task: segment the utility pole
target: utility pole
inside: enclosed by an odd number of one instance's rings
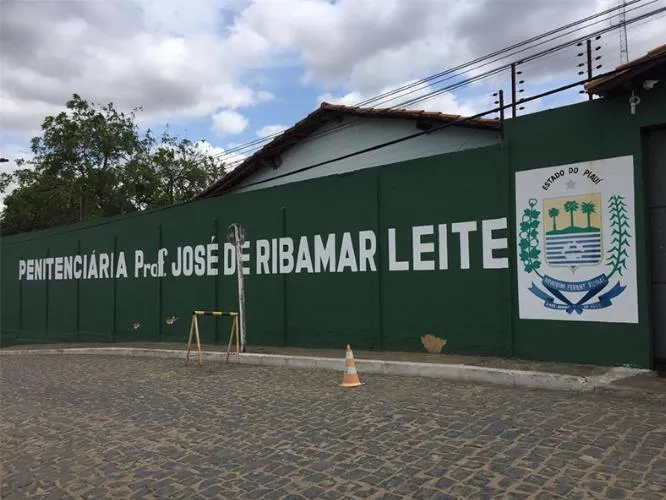
[[[592,71],[592,49],[591,40],[587,38],[586,43],[586,51],[587,77],[589,83],[592,79],[593,72]],[[593,94],[589,92],[588,96],[588,100],[593,100]]]
[[[239,223],[234,223],[229,226],[228,240],[235,246],[237,278],[238,284],[239,314],[241,352],[246,352],[246,324],[245,305],[244,282],[244,278],[242,266],[242,257],[241,248],[245,240],[245,231]]]
[[[516,106],[517,108],[516,101],[516,64],[512,62],[511,67],[511,98],[512,106],[511,104],[512,114],[512,118],[516,118]]]

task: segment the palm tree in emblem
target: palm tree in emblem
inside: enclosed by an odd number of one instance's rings
[[[551,217],[553,221],[553,231],[557,231],[556,220],[560,213],[559,209],[555,207],[549,209],[548,213],[549,217]]]
[[[583,202],[581,205],[581,210],[587,217],[587,227],[590,228],[591,226],[591,214],[595,213],[596,211],[596,207],[594,203],[592,202]]]
[[[565,211],[570,213],[570,227],[574,229],[574,212],[575,212],[579,210],[579,206],[578,202],[574,201],[567,201],[564,205],[564,209]]]

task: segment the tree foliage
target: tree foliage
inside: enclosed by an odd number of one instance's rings
[[[86,101],[76,94],[66,103],[66,110],[54,116],[47,116],[42,123],[40,136],[31,139],[32,160],[18,160],[19,169],[11,174],[3,174],[0,178],[0,191],[5,192],[15,188],[5,199],[1,220],[3,234],[50,228],[100,217],[109,217],[187,201],[224,174],[224,164],[188,139],[180,139],[166,132],[158,138],[149,130],[141,134],[135,120],[138,107],[127,113],[118,111],[112,103],[100,105]]]

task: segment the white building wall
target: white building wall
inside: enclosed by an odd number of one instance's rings
[[[498,131],[451,126],[430,134],[424,135],[370,152],[276,179],[272,178],[312,165],[419,132],[413,120],[346,117],[341,123],[329,123],[317,131],[316,136],[299,143],[288,150],[282,156],[282,164],[278,169],[265,168],[246,179],[235,188],[234,192],[240,192],[258,189],[330,175],[340,174],[367,168],[451,152],[497,144],[501,139]],[[334,130],[342,125],[346,125],[342,129]]]

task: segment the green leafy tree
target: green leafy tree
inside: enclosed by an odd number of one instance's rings
[[[118,111],[112,103],[100,105],[86,101],[75,93],[66,103],[66,109],[55,116],[47,116],[43,121],[40,135],[31,141],[32,160],[17,160],[19,169],[12,174],[0,176],[0,191],[7,193],[11,188],[16,187],[4,200],[5,206],[0,219],[3,234],[43,229],[103,217],[109,217],[185,201],[191,198],[224,174],[224,166],[220,160],[205,152],[196,144],[186,139],[181,140],[167,133],[156,139],[149,130],[142,135],[135,122],[137,107],[128,113]]]
[[[559,216],[560,212],[558,208],[554,207],[549,209],[548,213],[549,217],[551,217],[553,221],[553,230],[556,231],[557,229],[556,222],[556,218]]]
[[[159,207],[189,200],[216,180],[223,176],[225,172],[223,163],[213,155],[205,151],[197,144],[187,139],[179,139],[166,131],[157,142],[149,132],[147,136],[151,146],[150,151],[128,164],[125,171],[125,175],[129,189],[128,195],[135,205],[141,207]]]
[[[581,205],[581,210],[587,217],[587,227],[590,228],[591,226],[591,214],[592,214],[596,212],[596,207],[594,203],[592,202],[583,202]]]
[[[574,212],[575,212],[579,210],[579,206],[578,202],[574,201],[567,201],[564,205],[564,210],[570,214],[570,227],[574,228]]]

